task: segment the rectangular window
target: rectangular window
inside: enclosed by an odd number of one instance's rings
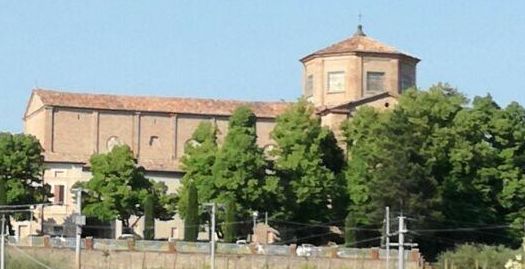
[[[403,91],[413,86],[414,86],[414,82],[411,76],[405,75],[403,75],[401,79],[401,91]]]
[[[345,73],[342,71],[339,71],[335,72],[329,72],[328,75],[328,92],[340,92],[344,91],[345,85],[345,81],[344,76],[345,78]]]
[[[313,75],[308,75],[305,82],[305,97],[309,97],[313,95]]]
[[[385,73],[383,72],[367,72],[367,77],[366,90],[365,95],[371,95],[380,93],[385,91],[384,82],[384,77]]]
[[[64,185],[54,185],[54,193],[53,191],[54,197],[54,204],[64,204]]]

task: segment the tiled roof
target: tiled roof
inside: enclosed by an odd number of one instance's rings
[[[62,107],[115,110],[172,113],[230,116],[235,108],[241,105],[248,105],[258,117],[266,117],[273,118],[284,112],[287,107],[290,103],[286,102],[252,102],[233,100],[200,99],[194,98],[158,97],[129,96],[98,94],[74,93],[43,89],[34,89],[33,94],[39,96],[44,105]]]
[[[303,62],[308,59],[318,56],[360,52],[378,53],[391,54],[395,54],[404,55],[419,61],[417,58],[404,53],[393,47],[380,42],[374,39],[367,36],[363,33],[358,31],[353,36],[337,43],[331,45],[323,49],[317,51],[301,59]]]

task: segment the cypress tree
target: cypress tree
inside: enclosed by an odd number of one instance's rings
[[[7,203],[6,183],[6,180],[1,177],[0,178],[0,205],[6,205]]]
[[[356,241],[355,238],[355,234],[353,229],[352,228],[355,223],[352,217],[352,213],[348,213],[348,214],[345,220],[345,229],[344,233],[345,245],[347,247],[353,246],[351,245]]]
[[[143,233],[145,241],[146,240],[153,240],[155,231],[154,228],[154,196],[150,194],[149,193],[144,200],[144,209],[145,227]]]
[[[236,209],[235,203],[230,201],[226,205],[226,212],[224,228],[224,241],[227,243],[234,243],[236,238],[237,233],[236,216],[235,218],[236,211],[235,213]]]
[[[186,215],[184,221],[185,229],[184,236],[184,240],[193,242],[197,241],[198,234],[199,230],[199,210],[198,195],[197,190],[195,184],[190,183],[188,187],[187,204]]]

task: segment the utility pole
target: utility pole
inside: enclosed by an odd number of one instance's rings
[[[33,212],[36,208],[36,206],[35,205],[31,205],[30,207],[30,211],[29,228],[29,245],[32,247],[32,229],[33,218],[34,212]]]
[[[206,203],[203,205],[211,207],[211,226],[212,226],[210,241],[210,253],[211,251],[210,258],[210,269],[215,269],[215,230],[216,226],[215,219],[216,207],[216,203]]]
[[[76,260],[76,267],[77,269],[81,269],[81,243],[82,225],[85,225],[85,218],[86,217],[81,214],[81,207],[82,193],[83,189],[81,188],[73,189],[73,191],[76,191],[76,196],[77,202],[76,200],[77,213],[75,221],[76,225],[76,246],[75,250],[76,256],[75,262]]]
[[[0,258],[1,259],[0,264],[0,269],[5,269],[5,223],[6,221],[5,214],[2,214],[1,225],[1,233]]]
[[[407,243],[403,242],[405,241],[404,235],[409,231],[406,228],[405,221],[406,217],[402,215],[398,217],[399,222],[398,233],[397,231],[398,237],[398,243],[387,243],[387,246],[397,246],[398,248],[398,269],[404,269],[405,256],[404,253],[404,247],[417,247],[418,243]],[[389,261],[389,256],[388,252],[389,248],[388,247],[387,254],[387,258]],[[389,230],[389,234],[392,235],[390,232]]]
[[[398,237],[398,269],[404,269],[404,246],[405,248],[404,241],[404,234],[408,231],[405,229],[405,225],[404,221],[406,217],[402,215],[397,218],[399,218]]]
[[[253,233],[255,236],[256,223],[257,221],[258,213],[257,211],[253,211],[252,213],[253,221]]]
[[[390,208],[387,206],[385,209],[385,226],[386,246],[386,269],[389,269],[390,267]]]

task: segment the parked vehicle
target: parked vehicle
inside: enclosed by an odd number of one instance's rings
[[[303,244],[299,246],[298,246],[296,250],[296,252],[297,256],[308,257],[310,257],[312,254],[313,249],[314,251],[314,246],[311,244]]]

